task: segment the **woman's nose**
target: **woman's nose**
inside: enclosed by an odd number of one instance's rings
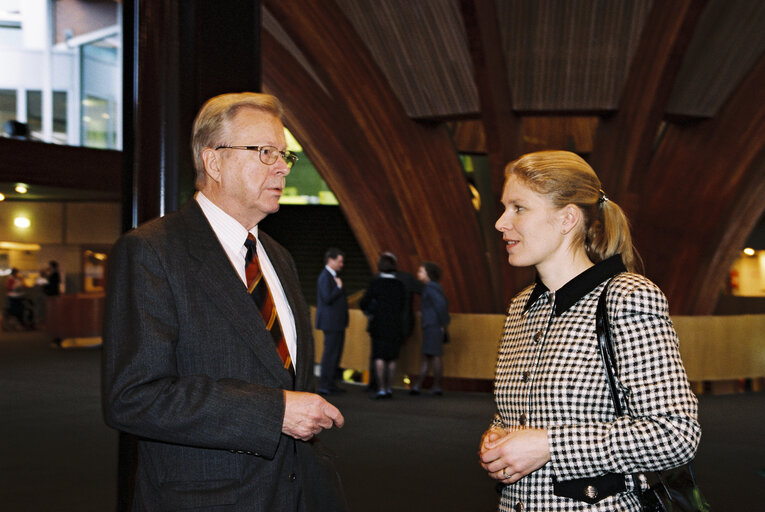
[[[497,220],[495,224],[495,228],[496,230],[501,232],[505,230],[509,229],[508,223],[509,224],[505,214],[502,214]]]

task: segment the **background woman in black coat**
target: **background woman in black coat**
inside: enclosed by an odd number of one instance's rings
[[[368,330],[372,341],[372,354],[378,389],[374,399],[392,398],[392,380],[399,351],[404,335],[403,315],[406,293],[404,285],[394,274],[397,268],[395,259],[387,254],[382,254],[379,259],[377,267],[379,272],[371,281],[360,303],[360,307],[369,318]]]

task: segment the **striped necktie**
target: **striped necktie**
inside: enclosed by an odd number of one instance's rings
[[[245,245],[247,249],[245,270],[248,290],[260,312],[267,328],[270,332],[285,368],[294,376],[294,370],[285,338],[281,326],[273,298],[266,281],[262,274],[257,253],[255,237],[249,232]]]

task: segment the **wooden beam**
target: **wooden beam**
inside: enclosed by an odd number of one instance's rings
[[[397,239],[392,239],[391,234],[387,234],[385,240],[381,240],[381,234],[386,232],[392,225],[403,225],[402,213],[395,205],[386,209],[383,215],[370,215],[370,207],[375,206],[374,190],[384,191],[381,196],[390,193],[386,176],[375,172],[365,172],[366,165],[376,165],[367,161],[366,141],[350,111],[344,103],[326,94],[307,71],[268,31],[264,31],[261,38],[264,62],[263,79],[264,90],[280,98],[285,107],[285,124],[301,144],[306,155],[338,199],[339,204],[373,270],[381,251],[394,246],[397,254],[416,254],[416,248],[404,231],[396,231]],[[267,64],[279,62],[278,66]]]
[[[0,137],[0,181],[5,182],[23,181],[30,184],[115,193],[119,194],[121,189],[122,165],[123,159],[122,152],[44,143],[40,142]]]
[[[650,160],[653,148],[672,89],[677,74],[706,0],[678,0],[670,2],[655,2],[646,22],[641,39],[630,66],[618,111],[614,116],[604,118],[600,124],[590,162],[600,177],[606,192],[630,213],[634,213],[638,203],[633,196],[628,196],[631,182],[634,187],[633,192],[639,195],[641,179]]]
[[[220,0],[214,3],[201,0],[188,0],[182,4],[172,0],[124,0],[123,15],[125,42],[124,90],[125,210],[131,217],[124,219],[125,229],[175,210],[194,193],[194,172],[190,144],[193,119],[204,101],[217,94],[260,89],[260,58],[259,45],[260,23],[260,3],[252,0]]]
[[[758,219],[765,211],[765,115],[765,55],[738,87],[714,119],[668,127],[645,178],[646,185],[639,216],[634,220],[637,245],[651,248],[645,254],[647,274],[658,283],[669,297],[674,314],[711,314],[717,301],[719,291],[732,264]]]
[[[272,60],[273,55],[264,55],[263,84],[284,102],[290,112],[287,123],[298,135],[320,173],[331,183],[352,228],[371,263],[376,260],[380,250],[390,250],[398,254],[401,269],[413,272],[421,260],[433,260],[444,268],[444,288],[454,311],[475,312],[493,312],[501,309],[488,292],[492,286],[481,235],[464,174],[445,126],[419,123],[409,118],[361,40],[334,1],[298,0],[289,3],[276,0],[262,2],[289,36],[325,87],[331,100],[323,104],[307,104],[309,99],[317,100],[317,93],[306,94],[309,88],[321,87],[314,81],[304,81],[308,75],[285,67],[284,62]]]
[[[501,200],[504,183],[504,168],[508,163],[522,154],[522,121],[513,111],[512,92],[507,81],[507,71],[494,0],[461,0],[460,5],[473,67],[474,80],[477,86],[490,170],[490,190],[479,190],[484,198],[482,208],[487,219],[483,222],[484,234],[489,248],[488,255],[493,281],[502,285],[494,288],[495,300],[505,303],[531,281],[533,273],[530,269],[514,268],[508,265],[503,241],[494,229],[493,224],[502,213]]]

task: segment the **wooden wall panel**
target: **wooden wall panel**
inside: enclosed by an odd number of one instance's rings
[[[645,22],[652,4],[661,4],[663,0],[610,0],[606,2],[593,2],[589,0],[516,0],[497,2],[497,18],[502,28],[502,48],[507,59],[508,80],[513,90],[515,108],[521,111],[555,112],[568,111],[607,111],[616,109],[632,56],[644,27],[656,30]]]
[[[316,0],[301,0],[288,3],[270,0],[263,3],[300,50],[329,93],[324,95],[307,72],[289,67],[284,55],[275,39],[264,40],[263,87],[280,97],[287,109],[287,123],[335,194],[370,263],[374,263],[382,249],[396,252],[402,269],[414,272],[420,260],[433,260],[444,268],[444,287],[454,311],[477,312],[496,311],[499,306],[492,300],[492,285],[482,247],[483,242],[462,169],[444,125],[416,123],[409,118],[366,48],[335,3]]]
[[[762,355],[765,338],[765,315],[706,316],[671,316],[680,341],[680,353],[689,378],[693,382],[765,377],[765,359]],[[452,378],[493,380],[496,368],[497,351],[505,319],[504,315],[453,314],[450,326],[451,343],[445,349],[443,358],[446,381]],[[412,337],[402,348],[397,369],[399,377],[416,375],[419,370],[421,355],[421,340],[420,329],[416,328]],[[341,367],[364,371],[368,366],[370,347],[368,343],[347,344],[342,356]],[[360,310],[351,308],[346,339],[367,339],[366,318]],[[320,357],[323,344],[323,331],[313,330],[316,341],[316,354]]]
[[[462,153],[485,154],[487,151],[486,140],[486,136],[482,121],[478,120],[465,120],[447,123],[452,133],[452,137],[458,152]]]
[[[377,63],[409,116],[413,118],[425,118],[472,115],[476,115],[478,111],[478,97],[475,84],[470,73],[470,57],[467,49],[465,32],[461,19],[457,0],[337,0],[337,4],[349,20]]]
[[[523,153],[551,149],[564,149],[580,154],[588,154],[593,151],[595,134],[601,118],[594,116],[523,116]]]

